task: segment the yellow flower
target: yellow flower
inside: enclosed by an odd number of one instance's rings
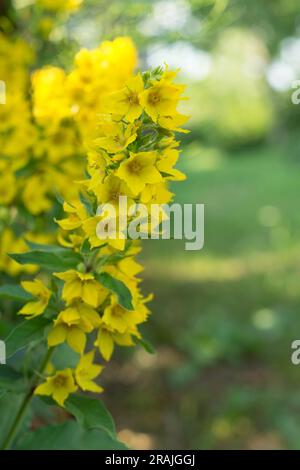
[[[105,171],[110,158],[108,154],[103,150],[101,149],[97,151],[92,151],[88,152],[88,161],[87,170],[90,178],[86,179],[80,182],[90,191],[96,192],[97,188],[102,182],[105,177]]]
[[[99,50],[102,56],[102,66],[105,71],[109,66],[109,81],[113,83],[118,82],[119,86],[109,89],[116,90],[120,88],[120,83],[124,83],[133,73],[138,61],[136,48],[130,37],[122,36],[110,41],[105,41],[100,45]]]
[[[180,171],[172,167],[176,164],[179,157],[179,153],[177,149],[167,149],[161,156],[157,162],[157,167],[161,173],[165,173],[166,174],[165,178],[169,180],[180,181],[185,180],[186,176]]]
[[[75,299],[82,299],[86,303],[91,306],[96,308],[103,303],[109,292],[94,278],[93,274],[89,273],[84,273],[78,272],[72,269],[62,273],[54,273],[54,275],[65,282],[64,287],[62,293],[62,297],[68,305]]]
[[[41,123],[49,127],[49,123],[58,123],[63,118],[71,116],[71,108],[68,96],[65,91],[66,77],[65,71],[57,67],[47,66],[34,72],[32,76],[33,96],[34,105],[33,112],[36,119]]]
[[[51,294],[51,292],[40,280],[36,279],[33,281],[24,281],[20,283],[24,289],[35,297],[37,297],[37,300],[31,301],[24,305],[18,313],[23,315],[27,315],[29,319],[30,318],[40,315],[44,312],[48,305]]]
[[[47,194],[51,188],[48,187],[48,183],[46,177],[42,175],[34,175],[27,179],[25,183],[25,187],[22,195],[24,203],[29,212],[35,215],[40,214],[41,212],[49,210],[52,204],[51,200],[47,196]]]
[[[56,221],[60,227],[64,230],[72,230],[78,228],[82,225],[83,220],[87,218],[86,210],[83,204],[82,205],[79,201],[75,201],[70,204],[64,201],[63,207],[64,211],[69,214],[67,218]]]
[[[83,229],[87,236],[91,247],[98,247],[107,244],[115,249],[123,251],[125,247],[126,242],[125,237],[119,236],[118,231],[117,222],[118,224],[118,218],[111,219],[111,225],[110,223],[110,219],[108,219],[105,214],[86,219],[83,224]],[[105,237],[101,238],[97,232],[97,225],[102,220],[104,221],[107,229],[105,232]]]
[[[160,126],[169,130],[176,131],[176,132],[189,133],[189,131],[180,127],[186,123],[190,117],[191,116],[184,115],[177,112],[176,113],[172,113],[172,115],[161,115],[159,116],[157,121]]]
[[[17,192],[17,182],[13,174],[13,173],[8,172],[2,173],[4,174],[0,176],[0,204],[5,205],[10,204],[14,198]]]
[[[135,260],[133,256],[128,257],[124,258],[117,263],[117,267],[120,271],[122,274],[131,279],[135,279],[137,275],[138,274],[144,270],[144,267]]]
[[[130,157],[122,162],[116,173],[117,176],[126,182],[131,191],[136,195],[142,191],[147,183],[152,184],[158,183],[162,181],[162,177],[155,165],[157,158],[157,153],[154,151],[150,152],[130,153]]]
[[[98,376],[99,376],[103,369],[103,366],[93,364],[95,353],[95,351],[91,351],[81,357],[79,362],[74,372],[76,382],[82,390],[86,391],[97,392],[99,393],[103,391],[103,388],[97,385],[93,380]]]
[[[79,8],[83,1],[84,0],[63,0],[65,1],[57,0],[37,0],[37,3],[47,10],[55,12],[70,12],[75,11]]]
[[[84,352],[86,341],[85,333],[89,333],[99,326],[101,322],[100,317],[96,311],[87,305],[78,303],[73,305],[62,311],[60,313],[55,321],[53,326],[48,335],[48,343],[49,347],[55,346],[66,341],[72,349],[81,354]]]
[[[65,401],[71,393],[74,393],[78,388],[75,384],[71,368],[60,371],[57,371],[55,375],[47,378],[45,382],[41,384],[35,389],[34,394],[37,395],[41,395],[52,396],[55,401],[61,406],[63,407]]]
[[[141,338],[141,335],[135,327],[130,330],[123,333],[118,333],[111,329],[103,322],[100,327],[98,331],[98,335],[95,344],[98,348],[103,358],[107,361],[109,361],[113,353],[115,344],[122,346],[134,346],[134,342],[132,336],[137,338]]]
[[[129,330],[133,328],[138,324],[144,322],[147,317],[148,312],[146,308],[143,304],[139,305],[138,310],[130,311],[122,307],[117,303],[116,299],[112,299],[111,305],[105,308],[102,320],[109,328],[119,333],[124,333]]]
[[[60,123],[56,123],[53,125],[48,125],[45,130],[44,139],[40,143],[40,153],[46,152],[50,162],[54,165],[68,158],[73,158],[74,154],[79,155],[82,151],[76,130],[71,119],[66,119]]]
[[[172,116],[177,114],[176,108],[181,94],[184,90],[184,86],[170,83],[170,80],[163,80],[155,81],[152,86],[144,91],[140,95],[140,102],[146,112],[151,118],[155,123],[157,120],[160,116]]]
[[[124,123],[114,121],[110,118],[103,121],[99,126],[99,131],[102,136],[95,139],[94,141],[94,145],[105,150],[110,153],[115,153],[122,152],[126,147],[136,139],[137,135],[137,127],[132,124],[125,126]]]
[[[84,240],[84,237],[76,234],[69,234],[65,235],[60,232],[57,237],[57,240],[61,246],[72,248],[77,252],[79,251],[82,244]]]
[[[143,109],[140,103],[139,96],[144,89],[144,85],[143,80],[140,74],[127,80],[123,89],[119,91],[109,94],[105,99],[105,104],[107,112],[120,115],[124,118],[131,122],[140,117],[142,113]]]
[[[36,271],[36,267],[33,265],[22,265],[18,263],[10,257],[7,253],[23,253],[29,250],[24,240],[19,237],[16,237],[12,231],[8,227],[3,229],[0,235],[0,269],[6,272],[12,276],[16,276],[22,271],[24,271],[32,274]]]
[[[38,22],[37,28],[39,34],[44,40],[49,38],[49,36],[55,25],[55,23],[51,17],[49,16],[43,16]]]
[[[160,184],[150,185],[146,185],[145,189],[141,192],[140,199],[141,203],[146,204],[165,204],[169,203],[172,199],[174,194],[170,192],[167,188],[165,183],[158,183]]]
[[[112,204],[118,208],[119,198],[121,196],[126,196],[130,199],[126,200],[129,207],[133,201],[132,200],[133,195],[129,188],[123,180],[112,174],[110,174],[104,181],[104,182],[100,184],[94,189],[97,199],[99,203],[108,203]]]

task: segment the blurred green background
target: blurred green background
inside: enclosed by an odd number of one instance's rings
[[[181,241],[145,241],[141,260],[145,265],[144,291],[155,292],[151,319],[143,328],[144,334],[156,348],[156,354],[150,355],[142,350],[120,350],[103,375],[105,390],[103,397],[116,420],[121,438],[133,448],[147,449],[300,448],[300,368],[291,364],[291,342],[300,337],[300,222],[299,217],[300,107],[291,103],[292,84],[300,75],[300,0],[111,0],[86,0],[81,9],[53,32],[48,45],[50,63],[67,64],[79,46],[94,47],[102,40],[125,34],[130,35],[138,45],[141,68],[167,63],[173,68],[181,67],[179,81],[187,83],[188,102],[184,103],[183,110],[192,116],[189,126],[191,133],[183,136],[180,167],[188,176],[187,181],[172,185],[178,203],[205,203],[205,248],[198,252],[188,252]],[[21,10],[26,2],[18,0],[15,5]]]

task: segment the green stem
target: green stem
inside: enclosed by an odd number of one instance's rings
[[[26,414],[26,412],[33,396],[34,390],[38,383],[40,379],[40,375],[44,372],[47,365],[52,355],[54,348],[50,348],[47,352],[42,362],[36,378],[35,378],[30,386],[29,390],[25,396],[21,404],[16,416],[8,433],[2,445],[1,450],[8,450]]]

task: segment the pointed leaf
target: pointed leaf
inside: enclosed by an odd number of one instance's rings
[[[48,251],[34,250],[29,252],[18,254],[20,253],[9,254],[10,257],[16,261],[21,264],[33,264],[38,265],[42,268],[52,271],[62,271],[75,268],[82,260],[81,255],[70,250]]]
[[[115,278],[106,272],[103,272],[99,274],[98,273],[97,278],[101,284],[113,293],[117,295],[119,304],[123,307],[128,310],[133,310],[132,300],[132,296],[130,291],[126,285],[121,281]]]
[[[68,398],[65,404],[65,408],[73,415],[75,416],[79,424],[84,427],[88,429],[95,429],[93,428],[101,429],[105,431],[113,437],[115,437],[116,433],[115,426],[113,419],[101,400],[97,399],[93,399],[85,396],[77,395],[73,395]]]
[[[16,444],[15,449],[20,450],[126,450],[126,446],[116,439],[113,438],[105,432],[98,429],[91,429],[87,430],[74,421],[70,421],[65,423],[43,427],[33,432],[26,433]]]
[[[28,301],[33,299],[32,295],[24,290],[22,287],[16,284],[6,284],[0,287],[0,298],[6,298],[23,301]]]
[[[8,336],[5,341],[6,345],[6,352],[7,358],[12,356],[19,350],[25,347],[30,343],[42,339],[44,336],[44,331],[47,326],[51,323],[51,320],[44,317],[38,317],[29,320],[25,320],[14,328]]]
[[[22,374],[21,374],[11,367],[7,365],[0,365],[0,391],[8,391],[17,393],[21,393],[26,391],[27,384]]]

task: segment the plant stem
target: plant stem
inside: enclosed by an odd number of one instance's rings
[[[50,348],[47,352],[42,362],[39,370],[37,375],[31,384],[29,390],[25,396],[21,404],[16,416],[8,433],[2,445],[1,450],[8,450],[22,422],[24,418],[29,405],[32,398],[34,390],[40,380],[40,376],[44,371],[52,355],[54,348]]]

